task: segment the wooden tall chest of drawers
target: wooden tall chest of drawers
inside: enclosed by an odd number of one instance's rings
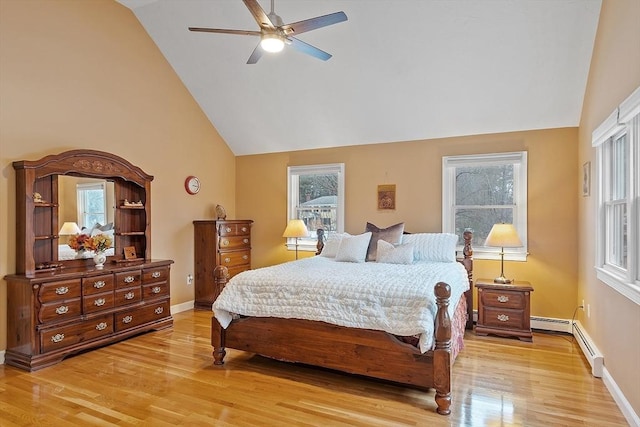
[[[532,334],[530,326],[530,294],[533,290],[529,282],[519,281],[509,285],[494,283],[490,280],[478,279],[475,284],[478,294],[478,319],[476,327],[476,335],[482,335],[493,334],[503,336],[513,336],[525,341],[532,341]]]
[[[252,220],[198,220],[193,222],[194,226],[194,250],[195,308],[210,310],[215,296],[220,292],[214,292],[215,283],[214,278],[214,269],[218,266],[224,266],[228,268],[230,278],[243,271],[250,269],[251,265],[251,230]]]

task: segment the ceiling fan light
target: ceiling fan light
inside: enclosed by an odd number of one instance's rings
[[[266,51],[266,52],[270,52],[274,53],[282,51],[284,47],[284,40],[277,35],[265,35],[262,37],[261,44],[262,49]]]

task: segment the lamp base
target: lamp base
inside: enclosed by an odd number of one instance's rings
[[[494,279],[494,283],[503,284],[511,284],[512,282],[512,280],[511,279],[507,279],[505,276],[501,276]]]

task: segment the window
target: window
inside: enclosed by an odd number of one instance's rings
[[[288,219],[302,219],[305,223],[309,232],[308,238],[298,239],[299,250],[315,251],[317,239],[316,230],[320,228],[325,229],[325,239],[329,234],[344,231],[344,164],[334,164],[303,166],[294,166],[288,167]],[[295,239],[290,239],[287,243],[290,249],[295,249]]]
[[[78,184],[76,188],[77,198],[77,204],[79,223],[80,227],[92,228],[97,222],[102,225],[106,224],[106,202],[105,183],[99,183],[95,184]]]
[[[505,259],[526,261],[527,249],[527,152],[514,152],[479,155],[451,156],[443,157],[443,231],[459,235],[459,249],[463,244],[463,232],[467,229],[473,229],[474,257],[478,259],[499,259],[500,248],[484,246],[484,241],[495,223],[513,223],[523,244],[522,248],[505,248]]]
[[[596,273],[598,278],[635,302],[640,304],[640,157],[640,87],[616,109],[592,134],[592,143],[596,150],[596,185],[595,194],[597,198],[596,233]]]

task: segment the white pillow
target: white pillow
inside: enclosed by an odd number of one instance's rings
[[[329,235],[319,256],[328,257],[335,257],[338,251],[340,243],[345,236],[350,236],[349,233],[334,233]]]
[[[353,236],[344,236],[341,241],[335,258],[336,261],[351,262],[365,262],[368,247],[372,234],[370,231],[362,234]]]
[[[413,264],[414,260],[414,246],[411,244],[407,244],[396,246],[383,240],[378,240],[377,245],[376,262],[380,263],[401,264]]]
[[[414,234],[407,234],[403,236],[402,244],[410,243],[414,245],[414,257],[416,261],[451,262],[456,262],[456,247],[458,239],[458,235],[447,233],[418,233]]]

